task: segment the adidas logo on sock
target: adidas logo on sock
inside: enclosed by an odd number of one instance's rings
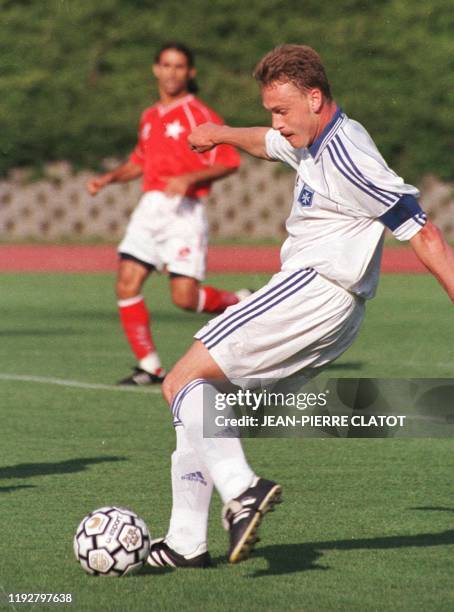
[[[187,480],[201,483],[205,486],[207,486],[207,483],[203,476],[202,472],[198,471],[197,472],[189,473],[186,474],[181,477],[182,480]]]

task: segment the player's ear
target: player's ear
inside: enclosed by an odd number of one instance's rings
[[[323,103],[323,95],[320,89],[314,88],[309,91],[309,103],[311,110],[315,113],[319,113],[322,107]]]
[[[197,71],[195,67],[191,67],[189,70],[189,79],[194,79],[196,77]]]
[[[160,67],[159,64],[155,63],[152,65],[152,69],[153,75],[157,78],[159,78],[160,71]]]

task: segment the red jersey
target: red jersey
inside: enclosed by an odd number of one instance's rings
[[[155,190],[164,191],[166,184],[162,177],[176,177],[217,164],[236,169],[240,164],[240,158],[236,149],[229,145],[219,145],[210,151],[201,154],[191,150],[187,139],[192,130],[198,125],[209,121],[222,125],[223,121],[215,112],[191,94],[190,94],[166,106],[158,103],[146,109],[142,114],[139,130],[138,142],[129,159],[143,168],[143,191]],[[191,197],[200,197],[208,194],[211,186],[207,183],[189,190],[187,195]]]

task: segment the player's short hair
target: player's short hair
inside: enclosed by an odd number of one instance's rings
[[[181,53],[186,57],[188,68],[193,68],[195,65],[195,60],[193,51],[183,43],[175,41],[167,41],[159,48],[155,55],[154,61],[156,64],[160,62],[161,56],[165,51],[169,50],[173,50],[177,51]],[[188,91],[191,93],[197,93],[199,89],[195,79],[190,79],[188,83]]]
[[[320,57],[315,50],[308,46],[292,44],[286,44],[277,47],[265,55],[256,66],[253,74],[255,78],[263,87],[276,82],[290,82],[300,89],[305,90],[318,87],[326,99],[332,100],[330,85]]]

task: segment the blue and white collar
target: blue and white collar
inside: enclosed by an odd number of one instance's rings
[[[340,107],[336,107],[336,112],[331,120],[320,135],[307,149],[315,161],[319,156],[325,147],[334,135],[338,129],[342,122],[345,116],[343,112]]]

